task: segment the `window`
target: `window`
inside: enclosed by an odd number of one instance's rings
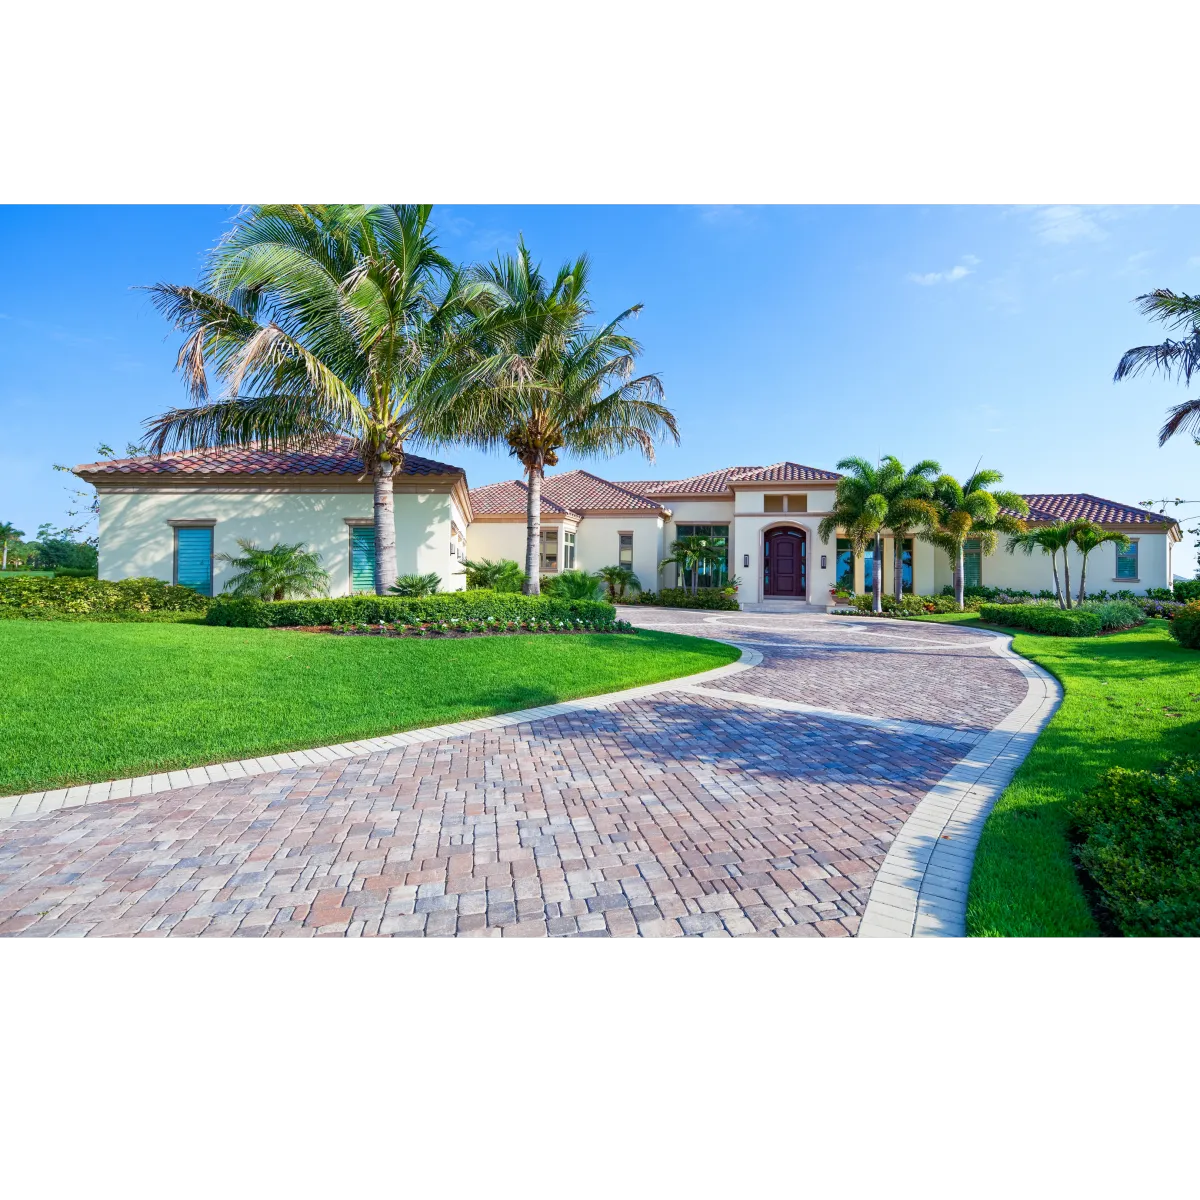
[[[764,512],[771,513],[781,513],[785,511],[795,513],[807,512],[807,495],[778,495],[766,494],[764,498]]]
[[[914,544],[912,538],[903,539],[901,551],[902,555],[902,592],[907,593],[913,593],[913,560]]]
[[[633,565],[633,532],[621,532],[619,536],[619,551],[618,566],[632,570]]]
[[[869,593],[873,591],[874,581],[874,555],[873,546],[867,549],[863,557],[863,564],[864,592]]]
[[[565,570],[571,570],[575,569],[576,534],[572,532],[563,532],[563,566]]]
[[[1139,579],[1138,570],[1138,544],[1137,540],[1131,540],[1128,547],[1123,550],[1118,547],[1116,554],[1116,580],[1135,580]]]
[[[982,586],[982,559],[981,544],[979,539],[966,539],[964,546],[964,587],[977,587]]]
[[[206,596],[213,596],[213,538],[214,530],[212,526],[195,527],[177,526],[175,530],[175,584],[188,587]]]
[[[854,593],[854,555],[851,540],[844,538],[837,538],[836,543],[837,558],[836,563],[836,583],[838,588],[850,593]]]
[[[351,550],[350,557],[351,589],[352,593],[375,592],[375,533],[373,525],[355,525],[350,527]]]
[[[550,528],[541,530],[540,545],[540,570],[544,572],[557,572],[559,568],[558,564],[559,532],[558,528]]]
[[[723,560],[701,568],[697,586],[702,587],[720,587],[728,584],[728,557],[729,525],[717,525],[681,524],[675,527],[674,539],[692,536],[706,537],[714,547],[723,553]],[[680,572],[680,586],[690,587],[692,571],[688,570]]]

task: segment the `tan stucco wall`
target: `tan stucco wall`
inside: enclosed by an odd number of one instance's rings
[[[617,565],[619,561],[619,532],[630,532],[633,536],[633,570],[644,590],[659,590],[658,564],[665,555],[662,546],[662,517],[652,516],[597,517],[585,515],[579,523],[576,536],[576,568],[594,572],[603,567]]]
[[[350,589],[350,541],[346,518],[369,520],[373,516],[371,489],[357,491],[265,492],[161,487],[142,491],[99,489],[99,575],[106,580],[148,575],[171,582],[173,569],[174,532],[169,520],[193,521],[214,519],[214,553],[238,554],[238,538],[266,548],[278,542],[302,542],[321,554],[321,565],[330,575],[330,595],[346,595]],[[450,495],[446,493],[399,493],[395,494],[397,562],[399,574],[437,572],[447,590],[463,587],[462,578],[450,574]],[[214,592],[218,594],[233,572],[227,563],[214,563]]]

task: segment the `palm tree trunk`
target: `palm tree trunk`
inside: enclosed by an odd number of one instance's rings
[[[1060,608],[1065,608],[1057,565],[1057,550],[1051,550],[1053,581],[1054,579],[1056,598]]]
[[[397,576],[393,479],[394,463],[388,459],[379,463],[374,473],[375,591],[377,595],[385,595]]]
[[[957,546],[953,580],[954,596],[957,609],[962,612],[964,606],[964,589],[965,583],[964,542],[960,541]]]
[[[3,545],[3,561],[1,566],[0,564],[0,570],[7,571],[8,545],[7,539]]]
[[[877,532],[875,538],[873,549],[873,560],[872,611],[877,614],[882,612],[882,536]]]
[[[1064,548],[1064,593],[1066,601],[1065,608],[1072,609],[1071,585],[1069,570],[1069,562],[1068,551]]]
[[[698,579],[700,562],[698,558],[693,561],[692,568],[692,596],[696,597],[698,593]]]
[[[540,595],[540,509],[542,485],[542,471],[537,464],[527,467],[527,542],[525,571],[526,577],[522,592],[527,595]]]
[[[1080,575],[1080,581],[1078,595],[1077,604],[1082,604],[1086,597],[1085,589],[1086,583],[1086,574],[1087,554],[1085,553],[1082,557]]]
[[[894,571],[894,597],[898,603],[902,599],[903,587],[903,553],[904,539],[894,532],[893,539]]]

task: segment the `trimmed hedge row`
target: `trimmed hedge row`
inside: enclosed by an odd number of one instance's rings
[[[979,610],[980,618],[988,623],[1028,629],[1033,632],[1057,636],[1075,637],[1096,636],[1101,632],[1102,624],[1100,616],[1095,613],[1084,610],[1063,610],[1047,605],[1015,605],[981,604]]]
[[[574,600],[473,589],[418,598],[364,594],[346,597],[275,601],[217,598],[210,606],[204,623],[212,625],[261,628],[273,627],[333,625],[337,623],[398,624],[416,625],[425,622],[494,619],[498,621],[583,621],[607,623],[616,619],[613,605],[596,600]]]
[[[53,620],[110,619],[135,619],[153,614],[203,614],[210,604],[210,600],[189,588],[167,584],[154,578],[136,578],[117,581],[98,580],[91,578],[53,578],[27,576],[0,579],[0,618],[19,618]]]
[[[626,603],[654,606],[694,609],[729,611],[740,611],[740,606],[736,596],[727,594],[722,588],[700,588],[694,596],[689,590],[681,588],[664,589],[657,593],[647,591],[626,599]]]

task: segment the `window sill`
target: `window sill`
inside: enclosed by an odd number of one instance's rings
[[[1132,583],[1139,583],[1142,581],[1138,578],[1132,578],[1126,577],[1118,578],[1114,577],[1111,582],[1118,583],[1123,583],[1127,584]]]

